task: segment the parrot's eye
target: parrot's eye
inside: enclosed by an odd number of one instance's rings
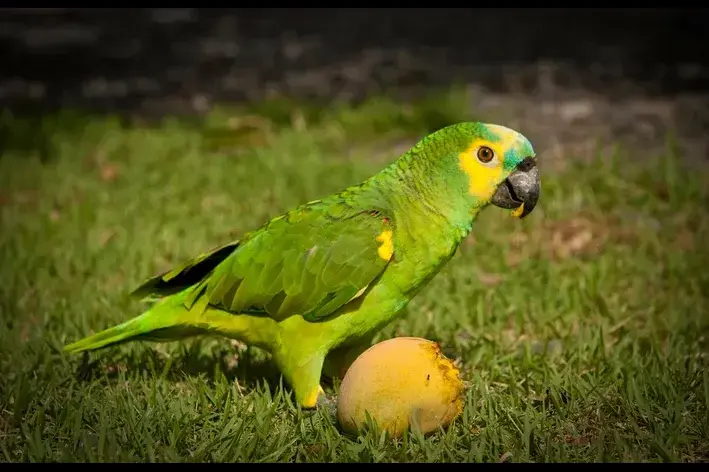
[[[488,163],[493,160],[494,156],[495,156],[494,151],[490,148],[486,146],[481,146],[477,152],[477,157],[480,162],[484,163]]]

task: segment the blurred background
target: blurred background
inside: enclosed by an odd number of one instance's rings
[[[66,108],[129,114],[144,117],[205,114],[217,103],[257,101],[265,97],[284,96],[329,103],[333,100],[356,101],[383,92],[407,99],[455,82],[476,90],[478,99],[471,106],[478,110],[506,110],[513,125],[520,125],[546,149],[586,141],[589,134],[599,139],[619,139],[646,147],[669,128],[678,130],[687,157],[700,159],[708,153],[703,137],[709,118],[709,34],[707,9],[365,9],[227,9],[171,8],[119,9],[17,8],[0,11],[0,107],[14,111],[39,113]]]

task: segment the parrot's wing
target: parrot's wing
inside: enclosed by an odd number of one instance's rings
[[[355,298],[361,296],[377,277],[383,272],[393,255],[392,227],[390,220],[378,212],[334,212],[322,207],[310,208],[306,207],[277,218],[244,240],[239,247],[214,269],[213,273],[195,288],[187,303],[205,303],[235,313],[261,313],[280,320],[296,313],[311,321],[325,317]]]
[[[171,270],[147,280],[132,292],[130,295],[141,298],[161,298],[181,291],[201,281],[220,263],[234,251],[239,244],[238,240],[211,250],[179,265]]]

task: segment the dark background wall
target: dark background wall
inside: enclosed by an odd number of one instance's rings
[[[660,10],[656,9],[337,9],[27,9],[0,10],[0,107],[46,109],[65,106],[99,109],[125,109],[157,113],[190,111],[213,101],[255,99],[274,92],[329,99],[335,97],[356,99],[379,89],[415,91],[456,80],[479,83],[492,91],[504,92],[512,84],[533,93],[542,77],[562,86],[577,87],[609,93],[670,94],[686,91],[709,92],[709,9]],[[538,73],[540,64],[556,64],[546,75]],[[620,82],[633,82],[634,87],[615,88]]]

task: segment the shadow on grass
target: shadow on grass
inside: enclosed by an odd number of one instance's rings
[[[88,382],[102,378],[108,381],[118,378],[125,373],[130,372],[131,376],[164,379],[171,382],[180,382],[192,377],[200,377],[211,385],[223,378],[229,383],[236,382],[239,387],[249,390],[265,382],[272,391],[281,385],[281,373],[270,357],[259,349],[248,347],[232,350],[222,347],[215,347],[208,350],[202,349],[205,340],[197,339],[190,343],[186,343],[179,353],[165,355],[156,344],[151,343],[140,349],[133,349],[124,354],[103,353],[99,351],[91,353],[85,352],[75,371],[75,377],[82,382]]]

